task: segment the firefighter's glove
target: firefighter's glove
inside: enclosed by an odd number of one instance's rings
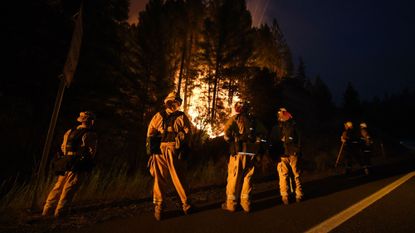
[[[224,136],[224,140],[229,143],[234,141],[234,138],[231,136],[229,136],[225,134]]]
[[[181,161],[185,160],[185,156],[183,152],[181,150],[177,150],[175,153],[177,154],[178,160],[182,160]]]
[[[147,163],[147,168],[150,168],[152,165],[154,157],[154,155],[150,155],[148,160]]]
[[[256,154],[254,158],[254,165],[257,167],[261,164],[262,160],[262,155],[258,154]]]
[[[151,150],[150,139],[151,138],[147,137],[146,142],[146,154],[150,156],[152,155]]]
[[[278,155],[274,156],[274,158],[276,162],[276,163],[280,163],[281,161],[281,155]]]
[[[175,152],[178,156],[178,158],[179,160],[183,160],[187,161],[189,157],[190,149],[188,145],[183,143],[181,147],[178,150],[177,148]]]

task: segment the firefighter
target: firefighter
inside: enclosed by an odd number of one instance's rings
[[[85,175],[92,169],[94,156],[95,156],[97,147],[97,135],[94,131],[93,128],[95,120],[95,115],[89,111],[80,112],[78,119],[76,120],[81,123],[81,124],[74,128],[67,131],[64,135],[61,147],[62,155],[67,161],[64,169],[58,177],[57,181],[48,195],[43,210],[42,215],[46,217],[54,214],[54,217],[60,217],[68,213],[68,207],[70,204],[74,195],[78,189],[81,182],[85,179]]]
[[[150,156],[149,163],[150,172],[154,179],[153,193],[154,213],[156,220],[161,220],[163,212],[165,195],[167,190],[167,180],[169,174],[174,186],[181,200],[184,214],[190,214],[192,207],[189,202],[189,194],[187,186],[184,182],[184,176],[180,168],[183,161],[186,150],[191,133],[191,123],[189,119],[179,108],[183,100],[174,92],[170,92],[164,101],[165,110],[159,112],[154,115],[149,124],[147,134],[147,152]]]
[[[361,122],[360,125],[360,144],[361,160],[365,175],[369,175],[369,168],[371,165],[371,161],[372,149],[373,141],[370,134],[369,133],[367,128],[367,124],[365,122]]]
[[[352,169],[353,162],[356,161],[360,164],[361,163],[359,147],[359,139],[357,134],[351,121],[348,121],[344,123],[344,130],[342,133],[341,137],[341,141],[344,145],[344,149],[343,150],[344,156],[343,156],[345,164],[345,173],[346,175],[350,173]]]
[[[251,114],[250,114],[248,102],[238,101],[234,107],[236,114],[232,116],[226,123],[224,127],[224,139],[229,143],[230,149],[230,156],[228,164],[228,173],[226,191],[226,201],[222,205],[222,209],[231,212],[235,212],[238,201],[240,198],[240,205],[245,213],[249,213],[251,209],[250,195],[252,190],[252,181],[251,181],[255,168],[255,163],[259,161],[260,157],[261,141],[263,141],[266,134],[266,130],[262,123]]]
[[[278,116],[278,122],[273,128],[271,134],[271,141],[273,149],[271,153],[274,153],[274,155],[278,160],[277,168],[279,176],[279,185],[282,202],[286,205],[289,204],[289,196],[291,192],[291,185],[295,194],[296,202],[300,202],[303,198],[302,184],[301,179],[301,172],[299,166],[299,158],[301,145],[297,127],[292,115],[284,108],[280,108],[277,114]]]

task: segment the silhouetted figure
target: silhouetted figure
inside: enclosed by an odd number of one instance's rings
[[[60,217],[68,213],[68,207],[71,203],[73,198],[81,183],[84,179],[86,174],[92,169],[94,156],[95,156],[97,147],[97,134],[93,131],[93,127],[95,120],[95,116],[92,112],[87,111],[81,112],[77,120],[81,124],[75,128],[67,131],[64,136],[62,145],[61,146],[63,166],[60,171],[58,178],[53,188],[50,192],[45,203],[42,214],[44,216],[48,216],[52,214],[56,217]]]
[[[371,136],[367,128],[367,124],[365,122],[361,122],[363,123],[360,123],[360,146],[361,160],[361,164],[363,168],[366,175],[370,174],[369,173],[369,169],[371,165],[371,160],[373,148],[373,141]]]
[[[277,166],[279,177],[280,194],[284,204],[289,204],[289,196],[291,192],[291,183],[294,187],[293,188],[295,193],[296,201],[299,202],[303,199],[303,195],[301,177],[301,171],[298,165],[300,151],[301,149],[300,140],[296,124],[291,114],[284,108],[280,108],[278,112],[278,123],[273,128],[271,135],[271,141],[274,149],[271,153],[278,153],[274,156],[278,157],[278,162]]]
[[[153,193],[154,215],[157,220],[161,220],[164,206],[164,201],[167,190],[167,181],[169,175],[181,200],[183,212],[189,214],[192,206],[190,205],[188,197],[189,193],[187,186],[183,181],[184,175],[180,168],[179,163],[183,162],[181,156],[191,133],[191,122],[183,112],[178,110],[183,100],[174,92],[172,92],[164,99],[165,109],[155,114],[149,124],[147,135],[147,152],[150,156],[149,163],[150,172],[154,179]]]
[[[359,137],[357,132],[355,130],[351,121],[348,121],[344,123],[344,131],[343,131],[340,139],[343,144],[344,142],[343,152],[341,153],[344,153],[343,158],[345,166],[345,174],[349,174],[351,172],[353,164],[355,161],[361,164]]]
[[[261,141],[266,134],[266,130],[262,123],[252,115],[250,114],[248,102],[238,101],[234,107],[237,114],[232,116],[226,123],[224,127],[224,139],[229,143],[230,149],[230,156],[228,164],[228,173],[226,191],[226,202],[222,204],[222,209],[227,211],[234,212],[240,199],[240,204],[244,212],[250,212],[251,208],[252,176],[254,175],[255,167],[255,162],[260,159]]]

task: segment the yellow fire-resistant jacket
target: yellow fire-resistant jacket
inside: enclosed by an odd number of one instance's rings
[[[80,147],[86,147],[92,159],[95,155],[96,154],[98,138],[96,133],[92,131],[84,133],[81,139],[81,143]],[[68,138],[72,130],[73,129],[69,129],[65,134],[63,138],[63,142],[61,145],[61,149],[64,155],[67,155],[67,152],[66,147]],[[77,126],[77,129],[85,128],[86,127],[82,125],[78,125],[80,126]]]
[[[248,116],[247,114],[238,114],[231,117],[226,123],[224,127],[224,139],[230,143],[230,151],[231,155],[239,153],[249,153],[256,154],[260,148],[262,139],[265,139],[265,135],[267,135],[267,131],[264,126],[259,120],[252,116]]]
[[[176,118],[173,124],[173,131],[177,134],[176,138],[180,141],[176,141],[176,143],[181,143],[179,144],[187,143],[190,137],[192,125],[189,119],[185,114],[182,114]],[[147,134],[147,138],[163,135],[164,131],[163,126],[163,118],[162,114],[158,111],[153,117],[149,124]],[[167,114],[172,114],[173,112],[168,109],[166,110]]]

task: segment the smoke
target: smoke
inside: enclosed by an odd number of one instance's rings
[[[268,0],[248,0],[247,3],[247,7],[249,11],[250,11],[252,16],[253,26],[259,26],[264,23],[265,23],[268,6],[270,1]]]

